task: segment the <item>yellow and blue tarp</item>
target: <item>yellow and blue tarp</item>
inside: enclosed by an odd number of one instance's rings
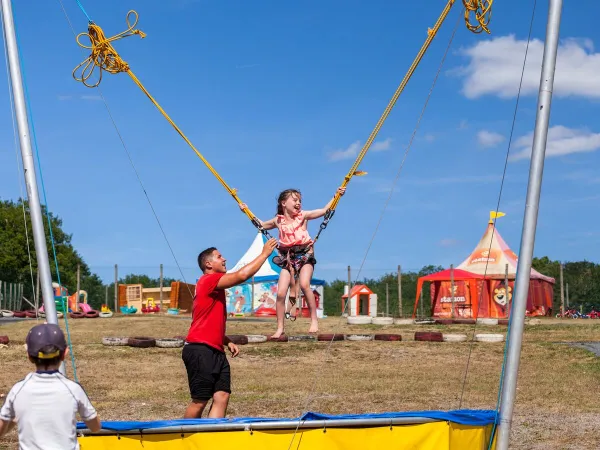
[[[457,410],[448,412],[432,411],[398,412],[357,415],[328,415],[310,412],[296,419],[250,418],[216,419],[187,419],[146,422],[102,422],[102,432],[91,434],[82,423],[78,423],[80,450],[137,449],[148,450],[218,448],[222,450],[246,449],[251,450],[312,449],[383,450],[486,450],[495,448],[490,442],[497,416],[496,410]]]

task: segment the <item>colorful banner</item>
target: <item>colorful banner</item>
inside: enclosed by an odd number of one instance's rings
[[[441,318],[452,318],[452,305],[454,299],[454,304],[455,318],[468,318],[472,317],[472,309],[469,282],[463,281],[455,281],[453,287],[451,281],[443,281],[439,282],[435,282],[432,291],[434,306],[434,316]]]

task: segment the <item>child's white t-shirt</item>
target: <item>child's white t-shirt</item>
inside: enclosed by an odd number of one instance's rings
[[[49,450],[80,450],[76,434],[77,412],[84,421],[93,420],[97,415],[96,411],[82,387],[78,384],[66,378],[57,371],[50,372],[36,372],[28,374],[23,380],[15,384],[8,394],[5,402],[0,411],[0,420],[11,421],[16,418],[19,438],[19,449],[24,450],[36,450],[40,449]]]

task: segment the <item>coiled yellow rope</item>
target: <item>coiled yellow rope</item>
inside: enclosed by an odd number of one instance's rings
[[[124,31],[107,39],[102,28],[92,22],[89,23],[88,32],[79,34],[76,39],[77,43],[83,48],[91,50],[91,54],[73,70],[73,78],[90,88],[96,87],[101,83],[103,71],[115,74],[122,72],[126,72],[185,141],[238,204],[242,203],[235,189],[231,188],[200,152],[196,148],[183,132],[175,123],[144,86],[131,70],[129,66],[120,56],[112,45],[114,41],[135,35],[139,35],[142,39],[146,36],[143,32],[135,28],[139,19],[138,12],[131,10],[127,13],[126,20],[128,28]],[[269,238],[269,233],[263,229],[255,215],[247,207],[244,212],[254,225]],[[96,82],[92,83],[91,78],[96,68],[100,69]],[[80,39],[85,36],[90,40],[90,45],[83,44]],[[131,23],[130,16],[134,16],[135,20]]]
[[[484,31],[490,35],[490,31],[488,25],[491,19],[491,11],[493,0],[462,0],[465,7],[465,22],[468,29],[475,33],[480,33]],[[477,23],[475,25],[471,24],[471,14],[474,14]]]

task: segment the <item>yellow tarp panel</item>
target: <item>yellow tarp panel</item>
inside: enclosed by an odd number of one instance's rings
[[[445,422],[437,422],[425,424],[403,425],[368,428],[346,428],[310,429],[300,430],[294,437],[294,429],[287,430],[212,432],[187,433],[182,436],[180,433],[112,436],[86,436],[78,438],[82,450],[189,450],[217,448],[221,450],[280,450],[290,448],[296,450],[455,450],[487,450],[488,441],[492,426],[482,427],[461,425]]]

